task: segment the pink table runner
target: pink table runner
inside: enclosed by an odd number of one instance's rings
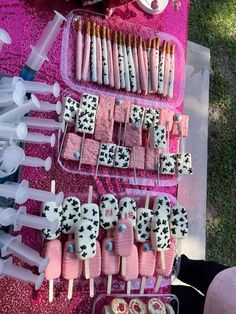
[[[0,26],[8,31],[12,38],[12,44],[4,48],[0,56],[0,71],[12,75],[18,75],[19,71],[22,67],[30,51],[30,44],[35,44],[48,21],[52,19],[54,8],[65,15],[73,9],[78,8],[75,0],[68,3],[63,1],[48,1],[40,0],[36,1],[5,0],[1,0],[0,9]],[[13,312],[14,313],[70,313],[90,313],[93,300],[89,300],[87,294],[82,295],[75,291],[71,302],[66,301],[65,282],[58,282],[56,285],[57,296],[52,304],[48,304],[47,287],[47,283],[45,283],[42,289],[37,293],[34,292],[30,285],[24,284],[6,278],[0,279],[0,303],[1,313]],[[125,191],[124,187],[119,181],[107,179],[94,181],[93,177],[82,178],[78,175],[68,174],[62,171],[54,161],[51,172],[47,173],[42,169],[37,169],[22,167],[21,179],[29,180],[31,187],[50,190],[50,183],[51,179],[56,179],[57,183],[57,191],[62,190],[67,194],[74,193],[79,195],[83,202],[87,193],[89,184],[93,184],[97,196],[109,192],[116,194],[121,193]],[[161,16],[150,16],[141,11],[136,4],[130,4],[118,9],[116,13],[118,18],[124,19],[134,23],[138,23],[176,36],[186,49],[189,0],[183,0],[181,8],[179,12],[175,12],[172,5],[169,5],[166,11]],[[61,85],[62,89],[66,88],[60,77],[60,52],[61,34],[51,50],[48,56],[51,62],[45,63],[35,78],[39,81],[46,81],[52,84],[56,79]],[[23,228],[21,232],[23,240],[26,244],[39,251],[41,250],[42,242],[40,233],[31,229]],[[56,152],[47,146],[26,145],[25,150],[27,155],[44,158],[49,155],[56,155]],[[29,213],[39,214],[40,210],[40,202],[28,201],[26,205]],[[176,196],[176,187],[169,188],[153,188],[150,190],[166,192]],[[44,113],[38,116],[47,117]],[[18,260],[17,263],[23,265]],[[53,101],[53,99],[47,98],[49,100]],[[164,289],[163,292],[168,291]]]

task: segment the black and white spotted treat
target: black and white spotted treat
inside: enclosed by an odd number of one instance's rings
[[[176,155],[171,153],[164,153],[160,155],[160,173],[163,174],[170,175],[174,175],[176,172]]]
[[[179,205],[175,205],[175,206],[171,208],[171,217],[170,224],[171,232],[174,238],[178,238],[178,239],[187,237],[188,235],[188,221],[187,212],[185,208]]]
[[[104,85],[108,85],[109,83],[109,74],[108,63],[107,46],[107,41],[105,37],[105,35],[102,39],[102,58],[103,72],[102,70],[103,74],[103,83]]]
[[[152,148],[155,148],[164,149],[166,146],[167,141],[166,136],[166,128],[162,126],[155,126],[150,128],[150,144]]]
[[[153,216],[153,212],[150,209],[146,208],[139,208],[137,211],[136,227],[135,232],[135,237],[138,242],[144,242],[150,239],[151,235],[151,221]]]
[[[106,194],[102,196],[100,202],[100,223],[101,227],[107,230],[107,229],[111,229],[114,228],[119,217],[119,212],[118,201],[114,194]]]
[[[84,220],[79,220],[79,221],[75,228],[75,233],[74,237],[75,245],[75,252],[77,257],[81,260],[85,260],[94,257],[96,254],[96,237],[94,233],[94,227],[93,222],[87,219],[82,219]]]
[[[164,251],[170,248],[170,232],[169,223],[167,215],[161,215],[155,216],[152,218],[151,227],[151,237],[152,247],[154,251],[158,251],[159,252]]]
[[[120,199],[119,204],[119,219],[129,219],[132,224],[132,225],[135,229],[136,225],[136,210],[137,210],[136,206],[136,202],[133,198],[127,197],[123,197],[125,198]]]
[[[129,123],[134,124],[138,124],[142,125],[143,120],[144,116],[144,108],[136,105],[132,105],[131,108],[129,120]]]
[[[118,44],[118,57],[119,65],[120,81],[120,86],[121,88],[125,88],[125,76],[124,59],[124,55],[123,48],[122,44]]]
[[[80,200],[77,198],[73,196],[69,196],[64,199],[62,207],[63,212],[62,219],[62,233],[67,234],[72,234],[74,233],[75,225],[77,224],[81,217],[80,208]]]
[[[131,148],[126,147],[117,145],[116,147],[116,151],[115,156],[114,166],[118,168],[129,168],[130,162]]]
[[[79,110],[77,114],[76,123],[76,131],[89,134],[93,134],[94,133],[96,117],[99,101],[99,100],[98,96],[85,93],[84,93],[81,98],[80,102],[80,106]]]
[[[127,50],[128,63],[129,71],[130,83],[131,91],[136,93],[137,89],[136,74],[135,69],[133,57],[132,50],[130,45],[128,45]]]
[[[99,208],[97,204],[93,203],[86,203],[81,206],[81,219],[85,219],[89,220],[93,223],[94,233],[96,238],[98,237],[99,233]]]
[[[114,165],[116,149],[116,144],[108,143],[101,143],[99,155],[99,165],[101,165],[111,167]]]
[[[76,101],[72,98],[68,96],[66,97],[65,97],[63,101],[64,107],[63,115],[63,119],[67,122],[71,124],[74,124],[76,121],[76,113],[78,112],[80,105],[80,103]]]
[[[161,111],[150,108],[146,108],[145,111],[143,123],[143,129],[145,130],[149,130],[151,127],[158,126],[160,117],[160,112]]]
[[[50,221],[58,220],[60,222],[59,227],[53,234],[50,229],[43,229],[42,231],[42,235],[45,239],[50,240],[51,240],[55,239],[59,237],[61,233],[61,224],[63,212],[62,211],[62,206],[57,207],[55,202],[47,202],[42,205],[41,214],[41,216],[48,219]]]
[[[165,196],[159,196],[155,197],[153,208],[153,213],[155,216],[158,215],[163,214],[167,215],[168,218],[170,218],[170,200]]]
[[[191,175],[193,173],[192,168],[192,161],[191,154],[189,153],[183,153],[181,154],[177,154],[177,173],[180,175]]]

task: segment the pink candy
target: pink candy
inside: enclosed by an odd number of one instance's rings
[[[88,260],[89,262],[89,272],[90,278],[95,278],[100,276],[101,274],[101,249],[100,244],[97,240],[96,242],[96,255]]]
[[[149,277],[153,276],[155,271],[156,255],[154,251],[152,249],[151,243],[149,242],[145,242],[140,246],[139,255],[139,273],[140,275],[145,277]]]
[[[154,170],[156,169],[157,159],[157,155],[158,153],[156,149],[148,148],[147,146],[146,150],[146,154],[145,167],[146,170]]]
[[[115,275],[119,273],[120,265],[120,257],[115,253],[114,246],[114,238],[107,238],[103,240],[102,253],[102,270],[103,274],[108,275]]]
[[[115,251],[117,255],[126,257],[130,255],[131,249],[134,242],[133,227],[131,222],[127,219],[122,219],[117,222],[115,234]]]
[[[59,278],[61,274],[61,270],[62,250],[62,245],[60,240],[56,239],[48,241],[44,243],[43,255],[46,257],[49,257],[49,263],[45,270],[45,279],[47,280],[51,280]]]
[[[131,107],[131,103],[123,100],[121,104],[116,104],[115,107],[114,118],[115,122],[121,123],[125,123],[127,118],[127,122],[129,116]]]
[[[135,147],[135,163],[136,169],[140,169],[143,170],[145,165],[145,147]],[[133,151],[134,151],[132,148],[131,155],[130,164],[130,168],[134,168],[134,164]]]
[[[126,257],[126,271],[125,275],[122,276],[125,281],[129,281],[134,280],[138,278],[139,267],[138,266],[138,251],[136,245],[133,244],[130,249],[129,255],[130,256]]]
[[[82,160],[82,164],[90,165],[95,166],[97,163],[98,156],[99,152],[100,144],[99,142],[91,139],[85,139],[85,143],[83,153]]]
[[[133,124],[129,123],[126,125],[125,138],[125,146],[131,147],[136,146],[142,146],[142,127],[140,124],[136,129],[135,126]]]
[[[165,255],[165,269],[163,269],[161,261],[161,253],[159,252],[156,253],[156,271],[158,274],[159,275],[169,277],[172,272],[174,261],[176,253],[175,250],[174,240],[175,239],[171,238],[171,247],[162,253]]]
[[[63,278],[68,280],[73,279],[75,279],[81,275],[82,271],[82,261],[78,259],[74,252],[74,241],[72,240],[70,240],[65,243],[63,258],[62,265],[62,274]]]
[[[180,137],[181,135],[181,127],[182,129],[182,136],[187,138],[188,134],[189,116],[185,115],[181,115],[181,120],[177,121],[178,120],[174,120],[173,123],[171,131],[171,135],[173,136]]]
[[[167,121],[169,124],[167,131],[170,131],[172,128],[174,112],[168,109],[161,109],[160,112],[160,119],[159,124],[163,126],[167,127]]]
[[[76,152],[79,152],[81,148],[81,144],[82,138],[79,136],[73,133],[68,133],[65,138],[64,146],[62,152],[61,157],[65,159],[72,160],[78,160],[78,158],[76,156]]]

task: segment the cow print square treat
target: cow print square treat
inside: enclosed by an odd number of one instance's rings
[[[170,232],[169,223],[167,217],[163,215],[164,216],[156,216],[152,218],[151,227],[151,236],[152,246],[154,251],[162,251],[166,250],[171,247],[170,246]]]
[[[77,113],[79,109],[80,103],[76,101],[72,98],[68,96],[66,97],[65,97],[63,102],[64,106],[63,118],[66,122],[71,123],[75,123],[76,119],[76,113]]]
[[[85,108],[87,108],[89,111],[96,112],[98,108],[99,102],[99,97],[95,95],[84,93],[81,98],[80,103],[80,107]]]
[[[116,150],[114,166],[118,168],[129,168],[130,160],[131,148],[120,146],[116,146]]]
[[[160,154],[160,173],[163,174],[170,175],[174,175],[176,172],[176,155],[171,153],[162,153],[164,154]]]
[[[96,237],[94,231],[94,227],[93,222],[87,219],[83,219],[78,222],[78,223],[75,228],[75,233],[74,237],[75,245],[75,252],[77,257],[81,260],[85,260],[94,257],[96,254]]]
[[[177,173],[180,175],[191,175],[193,173],[192,168],[192,161],[191,154],[189,153],[185,153],[181,154],[177,154]]]
[[[188,236],[188,221],[187,212],[185,208],[179,205],[175,205],[171,210],[171,215],[170,226],[172,234],[174,238],[183,238]]]
[[[139,208],[137,211],[137,220],[135,232],[136,240],[139,242],[145,242],[150,239],[151,231],[151,222],[153,215],[152,211],[150,209],[144,208]]]
[[[65,234],[70,234],[74,233],[75,226],[78,222],[80,219],[81,214],[80,213],[80,201],[78,198],[71,196],[69,196],[64,199],[62,207],[63,212],[62,217],[62,232]]]
[[[144,108],[139,106],[133,105],[132,105],[129,119],[129,123],[134,124],[139,124],[141,125],[143,121],[144,113]]]
[[[150,129],[150,143],[152,148],[156,148],[163,149],[166,147],[166,131],[165,127],[161,126],[155,126]]]
[[[99,165],[101,165],[111,167],[114,165],[115,156],[116,148],[116,144],[108,143],[101,143],[99,155]]]
[[[156,126],[159,124],[160,112],[161,111],[150,108],[146,108],[144,116],[143,125],[143,129],[145,130],[149,130],[151,127]]]
[[[153,208],[153,212],[155,216],[159,215],[166,215],[169,219],[170,215],[170,200],[165,196],[160,196],[162,197],[156,196],[158,197],[155,197]]]

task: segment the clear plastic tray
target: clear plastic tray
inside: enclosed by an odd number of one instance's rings
[[[138,295],[133,294],[129,295],[125,294],[116,294],[108,295],[102,294],[97,297],[94,302],[92,310],[92,314],[99,314],[103,313],[102,310],[105,305],[109,305],[114,298],[122,298],[128,303],[133,299],[139,299],[143,301],[146,305],[151,298],[156,298],[160,299],[163,303],[170,303],[174,310],[176,314],[180,313],[179,312],[179,302],[177,296],[176,296],[172,294],[162,294],[164,295],[156,294],[148,294]]]
[[[177,108],[182,104],[184,92],[185,80],[185,56],[183,47],[179,40],[172,35],[165,33],[136,24],[133,24],[120,19],[115,16],[105,20],[103,15],[88,11],[78,9],[70,12],[67,17],[67,21],[64,26],[61,55],[61,74],[64,81],[68,86],[76,91],[81,93],[85,92],[92,93],[96,92],[99,95],[103,94],[125,98],[138,104],[144,101],[148,105],[154,107]],[[163,98],[157,94],[149,94],[146,96],[143,94],[138,94],[121,90],[117,90],[107,87],[89,82],[77,82],[75,73],[76,65],[75,67],[76,53],[76,36],[75,23],[79,15],[85,20],[89,18],[95,21],[99,24],[108,26],[112,30],[121,31],[127,34],[129,33],[138,36],[142,36],[144,40],[159,37],[161,44],[165,40],[169,41],[171,44],[175,44],[175,72],[174,95],[172,100]]]
[[[159,179],[158,178],[157,171],[136,169],[136,181],[134,175],[134,168],[123,169],[112,167],[99,166],[98,170],[97,177],[104,178],[110,178],[117,179],[126,184],[144,186],[153,186],[167,187],[176,186],[180,181],[182,177],[174,175],[164,175],[160,174]],[[67,160],[61,157],[58,161],[59,165],[65,171],[74,174],[78,174],[86,176],[91,176],[95,177],[96,166],[84,165],[83,163],[80,170],[78,169],[79,161]],[[69,96],[78,101],[80,100],[80,95],[76,92],[69,88],[63,92],[61,101],[64,97]],[[170,136],[170,152],[176,153],[178,145],[178,138]],[[68,126],[67,133],[75,133],[75,126]],[[114,133],[118,134],[118,124],[115,123]],[[147,108],[147,103],[141,100],[140,105]],[[59,139],[58,151],[59,153],[59,147],[63,137],[62,133]],[[98,91],[91,90],[91,93],[99,95]],[[91,135],[86,135],[86,138],[91,138]],[[178,112],[176,109],[172,111]],[[112,142],[117,143],[116,140]],[[148,107],[154,107],[149,105]],[[160,108],[159,106],[155,108]],[[116,95],[112,95],[113,97]]]

